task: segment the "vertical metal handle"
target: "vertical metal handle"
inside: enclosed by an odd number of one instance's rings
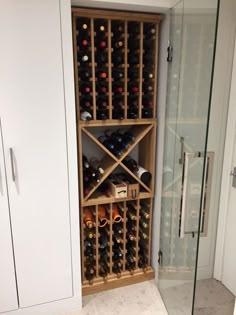
[[[179,161],[179,165],[180,163],[182,165],[184,161],[184,137],[180,137],[181,149],[181,153]]]
[[[189,153],[185,153],[183,162],[184,162],[183,174],[182,181],[182,189],[181,208],[181,214],[180,227],[179,236],[180,238],[184,238],[185,234],[185,225],[186,207],[187,193],[188,179],[189,161]]]
[[[12,177],[13,182],[17,181],[16,180],[16,175],[14,163],[14,152],[12,148],[10,148],[10,155],[11,163]]]

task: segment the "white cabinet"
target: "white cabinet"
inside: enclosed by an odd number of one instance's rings
[[[64,96],[62,50],[61,44],[60,5],[60,0],[44,0],[40,1],[32,0],[2,0],[0,6],[0,108],[7,179],[17,282],[20,308],[70,297],[73,295],[72,276],[69,189],[67,151],[65,103]],[[4,225],[7,234],[8,244],[0,245],[4,247],[4,261],[0,260],[0,282],[7,290],[6,283],[1,276],[4,268],[8,269],[9,277],[9,290],[11,297],[12,308],[17,306],[13,266],[13,261],[9,222]],[[7,201],[5,196],[3,207],[4,214],[0,213],[2,225],[2,215],[9,216]],[[6,182],[2,177],[3,186]],[[0,293],[0,308],[2,296]]]
[[[3,312],[13,310],[18,308],[17,293],[16,287],[15,274],[12,243],[10,221],[10,215],[9,211],[7,191],[5,173],[4,160],[2,144],[1,129],[1,121],[0,124],[0,251],[1,255],[0,262],[0,313]]]

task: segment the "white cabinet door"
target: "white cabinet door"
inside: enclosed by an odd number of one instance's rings
[[[18,308],[17,294],[15,274],[13,255],[12,241],[10,224],[10,220],[8,200],[6,184],[5,171],[3,152],[2,144],[1,129],[1,120],[0,123],[0,254],[0,313],[9,311],[14,310]]]
[[[70,216],[68,186],[67,144],[65,118],[65,109],[61,44],[60,15],[60,0],[1,0],[0,5],[0,109],[3,133],[9,195],[12,223],[15,258],[20,308],[73,296],[72,279],[70,225]]]

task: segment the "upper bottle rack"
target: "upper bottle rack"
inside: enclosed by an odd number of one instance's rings
[[[145,19],[141,14],[137,14],[141,19],[129,14],[124,15],[117,12],[109,13],[108,17],[104,19],[104,10],[100,18],[98,11],[90,12],[91,10],[87,10],[79,9],[78,16],[73,20],[75,32],[74,33],[74,54],[75,70],[75,80],[77,111],[77,118],[83,124],[110,123],[128,121],[150,120],[156,118],[156,102],[157,86],[158,34],[159,24],[161,17],[157,15],[152,15]]]

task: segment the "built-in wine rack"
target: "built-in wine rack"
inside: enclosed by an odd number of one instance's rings
[[[158,61],[158,40],[159,26],[162,16],[136,13],[72,8],[76,103],[78,140],[78,150],[80,194],[81,235],[82,277],[84,295],[153,278],[153,271],[150,265],[151,249],[152,217],[155,177],[156,127],[156,108]]]

